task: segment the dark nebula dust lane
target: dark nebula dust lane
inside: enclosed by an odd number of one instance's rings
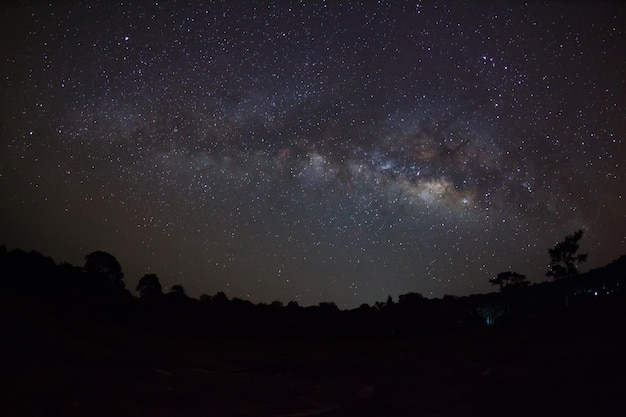
[[[166,287],[180,282],[191,296],[220,291],[256,302],[295,300],[305,305],[331,300],[346,308],[412,291],[433,297],[491,291],[488,280],[503,270],[516,270],[535,282],[544,281],[549,248],[575,229],[586,230],[581,249],[589,253],[588,267],[600,266],[626,253],[625,157],[626,97],[625,7],[616,2],[603,3],[399,2],[172,2],[153,4],[142,2],[13,2],[0,8],[0,194],[0,241],[11,247],[39,250],[61,260],[81,265],[86,254],[99,249],[114,254],[123,266],[130,289],[145,272],[156,272]]]

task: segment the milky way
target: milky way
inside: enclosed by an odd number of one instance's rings
[[[274,5],[252,2],[167,2],[155,4],[100,2],[2,5],[0,184],[0,240],[11,248],[36,249],[59,260],[82,265],[84,255],[95,250],[107,250],[120,260],[130,289],[145,272],[156,272],[166,288],[180,282],[191,296],[220,291],[256,302],[296,300],[305,305],[334,300],[340,307],[352,307],[413,291],[432,297],[491,291],[488,279],[505,270],[515,270],[536,283],[545,279],[548,248],[576,229],[584,229],[583,249],[589,253],[589,267],[599,266],[626,252],[625,168],[626,102],[625,8],[621,5],[512,3],[376,2],[278,2]]]

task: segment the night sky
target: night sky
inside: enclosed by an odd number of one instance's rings
[[[626,7],[617,2],[465,2],[252,2],[60,2],[15,2],[0,7],[0,244],[39,252],[81,266],[85,255],[98,249],[114,254],[124,269],[126,286],[133,291],[141,275],[156,272],[165,288],[180,282],[191,297],[223,291],[229,296],[260,302],[297,300],[303,306],[331,300],[344,309],[414,291],[431,298],[494,291],[487,281],[501,271],[515,270],[535,282],[546,280],[547,249],[578,228],[585,230],[581,249],[590,254],[586,269],[600,266],[626,253]]]

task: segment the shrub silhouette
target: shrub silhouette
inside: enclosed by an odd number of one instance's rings
[[[170,289],[169,294],[179,296],[186,296],[186,294],[185,290],[183,286],[179,284],[174,284]]]
[[[496,277],[489,280],[492,285],[499,285],[501,292],[507,289],[516,288],[527,286],[530,284],[525,275],[520,274],[516,272],[509,271],[499,273]]]
[[[157,275],[155,274],[145,274],[139,281],[136,289],[139,293],[141,298],[158,296],[162,294],[162,288]]]

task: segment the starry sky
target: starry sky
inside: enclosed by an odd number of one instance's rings
[[[35,249],[57,260],[83,265],[85,255],[98,249],[112,253],[122,263],[127,287],[133,290],[142,274],[156,272],[165,288],[180,282],[191,296],[221,292],[256,302],[297,300],[303,306],[331,300],[346,309],[415,291],[431,298],[493,291],[487,281],[501,271],[515,270],[535,282],[546,280],[547,249],[578,228],[585,230],[581,248],[590,254],[587,269],[605,264],[626,252],[626,26],[626,7],[618,2],[494,2],[304,1],[12,2],[0,7],[0,241],[10,248]]]

